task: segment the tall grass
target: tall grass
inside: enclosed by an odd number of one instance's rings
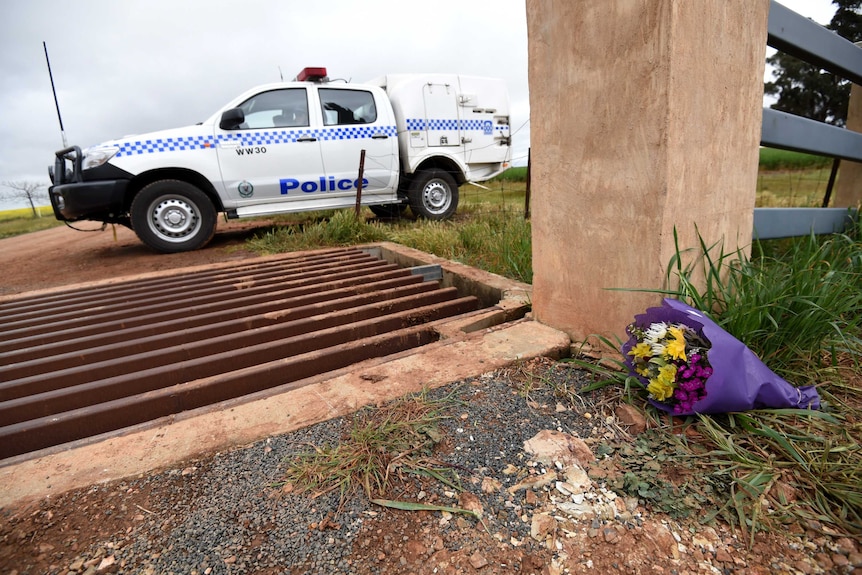
[[[778,374],[801,383],[817,383],[822,368],[831,368],[838,357],[859,351],[862,314],[862,256],[859,243],[848,233],[828,236],[806,236],[784,245],[786,251],[769,256],[763,254],[754,262],[740,253],[724,253],[722,246],[698,246],[703,257],[683,267],[680,248],[668,267],[668,280],[679,286],[668,294],[715,315],[718,323],[752,349]],[[694,278],[701,274],[707,279],[702,286]],[[823,363],[827,357],[832,363]]]
[[[393,229],[390,236],[392,241],[449,259],[457,261],[527,283],[532,283],[531,225],[516,211],[475,211],[473,216],[463,221],[453,222],[418,222],[414,225]]]
[[[736,253],[728,254],[700,242],[707,282],[698,289],[692,279],[693,265],[683,267],[677,257],[669,268],[669,275],[677,277],[679,287],[673,295],[715,315],[720,325],[754,350],[773,371],[797,385],[817,384],[829,413],[788,410],[763,410],[714,418],[700,417],[697,427],[714,447],[710,463],[736,479],[737,492],[732,503],[741,522],[753,532],[761,520],[760,507],[766,498],[779,518],[791,515],[832,524],[842,531],[862,534],[862,383],[858,360],[862,347],[862,249],[855,233],[797,238],[782,251],[753,262]],[[772,489],[781,481],[799,495],[802,504],[781,498]],[[850,386],[842,376],[842,369],[853,378]]]
[[[294,222],[278,226],[250,240],[246,246],[253,251],[266,254],[329,246],[336,246],[384,241],[391,241],[448,259],[457,261],[507,277],[528,283],[532,282],[531,227],[519,212],[506,209],[489,209],[473,205],[454,221],[398,220],[390,222],[368,221],[363,218],[357,219],[351,211],[337,211],[325,217],[306,222]]]
[[[260,253],[276,253],[323,247],[341,246],[385,240],[388,236],[382,226],[356,218],[352,210],[339,210],[323,216],[309,215],[307,220],[296,223],[287,223],[272,228],[268,231],[253,238],[247,242],[247,248]]]
[[[830,526],[833,531],[862,535],[862,372],[858,360],[862,347],[862,248],[855,229],[850,234],[806,237],[766,248],[760,245],[753,260],[738,252],[725,252],[720,244],[706,245],[702,239],[695,249],[677,249],[667,268],[669,290],[660,291],[709,313],[717,323],[752,349],[774,372],[796,385],[817,385],[823,410],[767,409],[723,415],[691,417],[686,421],[700,440],[689,440],[692,453],[717,476],[730,483],[731,497],[715,511],[744,529],[752,539],[758,528],[778,528],[791,521]],[[604,378],[591,388],[614,383],[621,384],[630,398],[640,390],[617,359],[618,371],[593,367]]]

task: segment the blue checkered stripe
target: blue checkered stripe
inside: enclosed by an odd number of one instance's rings
[[[218,143],[231,142],[236,142],[243,146],[257,146],[281,144],[294,143],[300,138],[306,136],[319,137],[316,130],[304,129],[296,129],[292,130],[279,130],[267,131],[239,132],[219,135],[217,139]]]
[[[370,138],[377,134],[383,133],[389,136],[393,137],[397,136],[397,126],[378,127],[366,126],[339,126],[337,127],[332,127],[317,131],[317,137],[322,140],[341,140],[364,139]]]
[[[117,157],[156,153],[182,150],[180,151],[190,150],[211,149],[214,144],[214,140],[212,136],[197,136],[195,137],[184,137],[151,139],[141,140],[122,143],[119,147]]]
[[[452,130],[469,131],[481,131],[485,135],[493,135],[495,132],[505,134],[508,130],[508,126],[502,125],[494,126],[491,120],[472,119],[468,120],[446,119],[436,119],[428,120],[417,118],[407,119],[407,127],[408,131],[448,131]]]
[[[216,143],[229,142],[237,142],[242,146],[259,146],[295,143],[301,137],[310,136],[319,140],[347,140],[366,139],[381,133],[391,137],[397,137],[397,126],[341,126],[318,129],[291,129],[237,132],[216,137],[208,136],[151,139],[126,142],[121,145],[116,157],[177,151],[214,149]]]

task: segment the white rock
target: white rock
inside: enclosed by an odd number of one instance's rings
[[[566,483],[573,486],[572,492],[582,492],[590,490],[592,487],[592,481],[582,467],[576,464],[572,464],[565,470],[564,474]]]
[[[588,520],[596,517],[596,512],[592,505],[585,503],[578,504],[576,503],[562,502],[555,505],[559,510],[572,518],[579,520]]]
[[[530,439],[524,442],[524,450],[534,456],[535,460],[547,464],[556,461],[566,464],[595,461],[595,457],[590,449],[583,440],[566,433],[550,430],[543,430]]]

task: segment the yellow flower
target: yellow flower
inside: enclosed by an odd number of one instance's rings
[[[640,342],[631,349],[628,354],[638,359],[648,359],[651,355],[651,346],[644,342]]]
[[[672,327],[667,330],[669,334],[673,339],[666,345],[666,353],[672,358],[678,360],[687,361],[685,350],[686,343],[683,330],[678,327]]]
[[[676,368],[673,364],[660,367],[658,376],[650,381],[647,387],[648,391],[659,401],[665,401],[673,395],[676,372]]]
[[[646,388],[654,398],[659,401],[664,401],[672,395],[673,391],[673,387],[667,385],[660,380],[656,379],[652,379]]]

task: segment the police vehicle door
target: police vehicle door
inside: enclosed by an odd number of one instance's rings
[[[324,127],[321,145],[328,185],[326,194],[337,194],[344,197],[344,204],[349,205],[355,202],[356,186],[362,149],[366,150],[362,195],[364,200],[373,201],[372,196],[377,195],[380,200],[394,199],[397,179],[397,129],[387,109],[378,109],[373,92],[363,89],[320,87],[318,91]]]
[[[235,130],[224,130],[215,126],[219,163],[225,188],[232,198],[238,200],[238,206],[303,199],[302,183],[317,182],[324,174],[319,137],[314,127],[315,120],[319,126],[319,116],[310,118],[307,88],[299,87],[265,91],[253,96],[238,106],[244,113],[244,122]]]

